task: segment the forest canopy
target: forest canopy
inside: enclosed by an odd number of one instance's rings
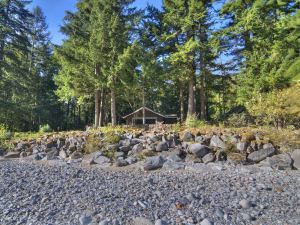
[[[81,0],[77,2],[77,10],[73,12],[67,11],[62,22],[61,31],[66,37],[61,46],[56,46],[51,43],[50,35],[45,17],[40,7],[28,10],[29,1],[21,0],[0,0],[0,123],[15,131],[35,131],[47,123],[54,130],[82,129],[86,125],[100,126],[121,124],[123,116],[143,106],[165,114],[177,114],[180,122],[191,118],[211,123],[225,123],[229,125],[245,126],[251,124],[277,126],[299,126],[300,98],[299,88],[300,72],[300,2],[296,0],[285,1],[273,0],[228,0],[224,1],[204,0],[164,0],[162,10],[149,5],[144,10],[133,7],[133,0]]]

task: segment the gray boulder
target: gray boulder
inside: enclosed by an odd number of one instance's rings
[[[165,159],[161,156],[152,156],[154,157],[150,157],[145,160],[144,165],[144,170],[149,171],[149,170],[153,170],[157,169],[162,168],[164,163],[165,163]]]
[[[119,167],[123,167],[129,165],[129,163],[125,160],[121,158],[118,158],[115,163],[116,166]]]
[[[300,170],[300,149],[297,149],[296,151],[295,149],[291,155],[291,157],[293,161],[293,167],[299,170]]]
[[[204,157],[207,154],[211,152],[211,149],[208,147],[204,145],[197,143],[189,145],[189,152],[190,152],[194,155],[200,158]]]
[[[242,151],[243,152],[247,150],[247,147],[250,145],[246,142],[238,142],[236,146],[237,150]]]
[[[159,144],[156,146],[156,151],[158,152],[167,151],[168,149],[168,143],[164,141],[164,142],[157,143]]]
[[[202,159],[205,164],[210,163],[208,162],[213,162],[215,159],[215,155],[213,153],[209,153],[205,155]]]
[[[126,161],[126,163],[127,161],[129,165],[130,165],[134,164],[138,161],[136,157],[129,157],[125,159]]]
[[[58,153],[59,155],[58,150],[54,149],[46,153],[46,156],[42,159],[45,160],[53,160],[57,159]]]
[[[83,154],[80,152],[76,151],[74,152],[70,155],[70,159],[74,160],[77,159],[83,158]]]
[[[205,145],[209,145],[210,142],[210,138],[206,136],[199,136],[195,137],[195,142]]]
[[[191,132],[186,132],[183,137],[183,141],[186,142],[193,142],[195,137]]]
[[[67,154],[66,154],[65,150],[61,150],[59,151],[59,155],[62,159],[66,159],[67,158]]]
[[[15,158],[19,158],[20,156],[20,152],[9,152],[3,157],[7,159]]]
[[[248,155],[248,159],[249,161],[257,163],[267,158],[268,157],[273,156],[275,154],[276,150],[275,148],[266,148],[268,149],[263,149],[253,152],[252,153]]]
[[[225,149],[226,146],[224,141],[218,136],[217,135],[213,135],[210,141],[210,146],[218,148]]]
[[[105,164],[109,164],[111,163],[111,159],[105,156],[99,155],[98,157],[94,157],[93,159],[93,163],[102,165]]]
[[[292,159],[290,155],[286,153],[283,154],[275,155],[271,157],[266,159],[271,168],[280,170],[291,169],[292,169]]]
[[[131,149],[130,145],[126,145],[128,146],[123,146],[119,147],[119,151],[126,153],[128,153]]]

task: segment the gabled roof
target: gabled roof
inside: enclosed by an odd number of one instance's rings
[[[144,109],[153,113],[157,115],[165,118],[169,118],[171,116],[167,116],[160,113],[154,111],[147,107],[142,107],[133,112],[123,117],[124,119],[140,111]]]

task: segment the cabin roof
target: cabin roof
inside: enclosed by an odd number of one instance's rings
[[[133,115],[142,110],[145,108],[146,111],[149,111],[161,117],[166,118],[177,118],[177,115],[176,114],[168,115],[164,115],[160,113],[154,111],[147,107],[142,107],[133,112],[125,116],[122,117],[125,119],[130,116]]]

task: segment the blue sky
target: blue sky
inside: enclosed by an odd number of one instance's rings
[[[59,31],[66,10],[73,11],[75,11],[76,7],[75,7],[77,0],[33,0],[32,5],[31,3],[31,8],[37,5],[39,5],[42,9],[47,19],[47,24],[48,22],[50,33],[51,31],[52,42],[55,44],[61,44],[62,40],[64,37],[63,36]],[[148,3],[157,7],[161,7],[162,3],[161,4],[162,0],[136,0],[134,4],[136,6],[140,8],[144,8],[147,4]]]

